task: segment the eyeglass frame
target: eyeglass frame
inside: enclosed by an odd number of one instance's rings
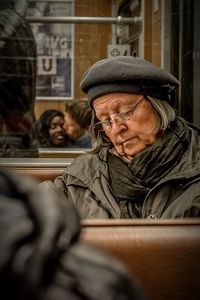
[[[107,120],[95,123],[94,128],[95,129],[99,132],[103,132],[107,130],[109,131],[112,127],[112,124],[115,122],[122,121],[121,122],[129,120],[133,117],[134,110],[135,110],[140,102],[142,102],[142,100],[146,100],[146,97],[143,95],[136,103],[135,105],[131,107],[128,111],[124,112],[120,112],[115,115],[113,119],[114,120]],[[130,117],[126,118],[128,117],[123,118],[125,117],[120,117],[127,114],[130,114]],[[103,124],[108,124],[108,127],[105,129],[103,129]],[[101,129],[96,128],[99,126],[101,126]],[[116,121],[116,118],[121,118],[119,119]]]

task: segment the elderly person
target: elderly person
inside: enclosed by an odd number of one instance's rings
[[[140,58],[126,56],[101,60],[90,67],[83,77],[81,84],[82,90],[88,94],[89,103],[93,110],[93,125],[94,147],[93,153],[80,156],[66,169],[65,174],[54,181],[53,186],[64,192],[67,198],[75,203],[81,218],[145,218],[150,219],[200,217],[200,142],[199,129],[185,121],[183,118],[176,116],[173,108],[175,91],[179,83],[176,78],[166,71]]]

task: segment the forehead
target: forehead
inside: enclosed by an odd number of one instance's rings
[[[138,94],[120,93],[111,93],[109,94],[100,96],[93,101],[93,107],[95,111],[96,112],[104,110],[111,110],[116,108],[121,107],[125,105],[129,105],[135,101],[137,101],[139,96]]]
[[[52,119],[51,124],[55,123],[54,124],[58,123],[63,122],[63,117],[59,116],[56,116]]]
[[[76,122],[71,116],[68,112],[65,112],[65,122],[68,122],[66,123],[73,125],[71,124],[75,125],[76,123]]]

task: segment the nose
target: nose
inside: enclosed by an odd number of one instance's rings
[[[63,132],[64,130],[63,126],[62,125],[58,125],[57,128],[58,133],[59,132]]]
[[[126,129],[126,125],[122,120],[118,119],[113,119],[112,122],[112,128],[111,130],[113,134],[118,134],[120,132],[125,130]]]

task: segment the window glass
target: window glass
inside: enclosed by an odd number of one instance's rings
[[[6,0],[1,2],[0,7],[0,88],[1,92],[0,115],[0,141],[1,145],[0,156],[9,158],[24,157],[64,157],[73,152],[77,155],[89,149],[75,144],[74,139],[70,140],[66,128],[70,127],[74,120],[67,125],[66,108],[74,102],[87,101],[87,96],[80,89],[79,85],[84,72],[97,60],[111,56],[124,55],[133,55],[140,56],[166,69],[176,76],[180,82],[180,87],[176,97],[176,108],[179,114],[196,125],[200,126],[200,105],[199,100],[200,92],[199,88],[200,66],[199,51],[200,47],[199,20],[198,14],[200,7],[199,1],[122,1],[60,0],[27,0],[27,6],[24,5],[25,1]],[[44,127],[47,135],[52,125],[51,116],[59,112],[65,126],[58,125],[57,141],[65,140],[55,145],[48,143],[43,147],[38,140],[38,135]],[[39,120],[46,111],[50,111],[43,122],[43,126],[38,125]]]
[[[48,22],[43,20],[53,17],[54,19],[62,17],[69,17],[74,15],[74,1],[63,1],[62,2],[56,1],[52,2],[44,1],[46,2],[30,1],[28,2],[27,17],[31,17],[36,21],[31,22],[31,27],[37,43],[37,69],[36,92],[36,100],[55,100],[55,98],[70,99],[74,96],[73,86],[74,76],[72,60],[74,56],[74,25],[56,22],[57,23]],[[39,18],[41,18],[41,22],[39,22]]]

